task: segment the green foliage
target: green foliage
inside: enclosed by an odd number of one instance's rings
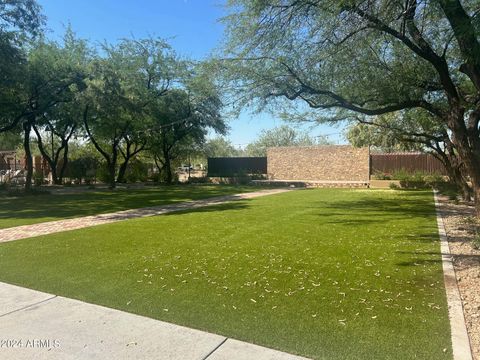
[[[306,132],[297,130],[291,126],[283,125],[282,126],[268,130],[262,130],[262,131],[257,140],[247,145],[245,151],[248,156],[267,156],[267,148],[271,147],[290,146],[302,146],[325,145],[330,144],[326,138],[321,138],[317,139],[312,137]]]
[[[129,164],[129,166],[126,172],[126,178],[127,182],[132,183],[139,182],[137,181],[144,182],[148,180],[148,165],[143,162],[137,159],[133,159]]]
[[[17,149],[22,142],[22,138],[19,132],[15,132],[11,131],[12,132],[8,132],[0,133],[0,151],[4,151],[13,150]]]
[[[10,0],[6,1],[0,1],[0,97],[1,101],[0,120],[0,133],[5,129],[14,129],[20,106],[19,99],[22,95],[25,83],[27,68],[26,60],[27,56],[26,51],[26,44],[33,36],[38,35],[44,22],[44,18],[40,13],[40,7],[35,0]]]
[[[203,147],[203,151],[206,157],[234,157],[240,155],[240,151],[227,139],[223,137],[218,137],[216,138],[210,139],[206,141]]]
[[[328,112],[306,114],[305,119],[327,118],[331,119],[348,118],[350,114],[338,112],[338,108],[365,109],[377,109],[426,97],[428,93],[435,93],[436,89],[429,90],[420,84],[437,84],[436,72],[432,65],[420,57],[399,40],[379,29],[356,11],[357,7],[398,31],[402,31],[402,15],[405,11],[402,2],[374,1],[362,6],[360,2],[351,2],[349,6],[341,7],[338,1],[311,2],[307,0],[282,2],[282,6],[277,6],[275,2],[240,0],[230,2],[231,15],[225,18],[229,43],[225,50],[234,60],[223,63],[223,75],[237,86],[238,92],[243,94],[244,103],[255,103],[261,107],[269,105],[284,112],[298,110],[301,103],[316,109],[326,108]],[[436,50],[443,49],[444,42],[449,38],[444,35],[452,32],[436,6],[430,4],[423,7],[422,29],[433,43]],[[452,50],[447,53],[449,61],[455,62],[457,54]],[[294,101],[294,103],[284,105],[282,98]]]
[[[41,8],[35,0],[11,0],[5,1],[6,0],[0,2],[0,33],[17,31],[23,34],[27,33],[33,35],[37,34],[43,24],[45,19],[41,14]]]
[[[224,119],[221,115],[222,104],[218,91],[210,80],[206,79],[199,75],[192,74],[186,85],[191,87],[184,90],[178,89],[172,90],[157,100],[152,115],[153,126],[148,139],[149,148],[157,164],[161,165],[161,169],[165,174],[166,183],[173,181],[173,168],[176,162],[201,154],[203,145],[209,130],[212,130],[219,134],[225,134],[227,127]]]
[[[188,181],[189,184],[206,184],[210,183],[210,181],[208,177],[204,176],[200,177],[191,177]]]
[[[391,183],[390,182],[389,187],[391,190],[396,190],[400,189],[400,186],[395,183]]]
[[[33,179],[35,186],[40,186],[44,184],[45,182],[44,176],[42,171],[35,171],[33,174]]]
[[[112,178],[106,163],[105,162],[101,162],[103,163],[100,163],[97,169],[96,174],[97,180],[101,182],[101,183],[110,184],[113,180],[114,182],[114,178]]]
[[[94,157],[82,157],[69,161],[66,169],[65,176],[72,179],[77,180],[75,181],[81,184],[82,180],[91,181],[95,177],[96,173],[99,163],[98,159]]]
[[[391,180],[392,178],[393,177],[389,174],[384,173],[380,171],[376,170],[372,175],[373,179],[378,180]]]
[[[410,189],[421,189],[434,188],[436,189],[441,186],[446,182],[443,175],[439,174],[435,174],[425,173],[417,171],[418,172],[411,173],[403,169],[397,171],[391,175],[390,179],[395,180],[399,180],[401,188]]]
[[[441,194],[448,196],[449,200],[453,201],[458,202],[458,199],[461,192],[461,189],[455,184],[450,182],[446,182],[444,181],[443,183],[441,182],[437,184],[437,188]]]
[[[441,126],[436,118],[428,115],[425,111],[417,111],[412,110],[387,114],[368,120],[358,117],[363,122],[352,122],[345,131],[345,135],[350,144],[356,147],[363,147],[370,146],[375,150],[383,152],[423,151],[436,141],[443,142],[443,135],[445,127]]]

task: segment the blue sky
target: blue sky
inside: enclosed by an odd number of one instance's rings
[[[120,39],[133,36],[137,38],[148,36],[158,36],[168,40],[179,54],[196,59],[204,59],[218,46],[223,38],[223,25],[218,21],[225,13],[223,0],[37,0],[43,8],[43,12],[47,18],[47,25],[50,37],[55,39],[62,36],[66,26],[69,22],[78,36],[96,42],[114,42]],[[236,119],[232,119],[229,123],[231,130],[228,136],[234,144],[243,146],[255,139],[262,129],[267,129],[284,124],[281,120],[269,114],[251,115],[246,111]],[[341,141],[340,129],[323,125],[312,129],[307,127],[313,136],[328,135],[330,139],[337,142]]]

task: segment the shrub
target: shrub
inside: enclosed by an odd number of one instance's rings
[[[35,186],[41,186],[44,182],[44,177],[42,172],[40,171],[35,171],[33,174],[33,181]]]
[[[439,191],[441,193],[444,195],[448,196],[449,200],[454,201],[458,201],[458,198],[461,192],[461,189],[455,184],[454,183],[443,180],[443,181],[436,184],[435,185],[435,186]]]
[[[428,174],[421,172],[409,173],[402,169],[394,173],[392,178],[400,181],[401,188],[412,189],[425,189],[433,187],[437,188],[446,182],[441,174]]]
[[[439,174],[425,174],[424,177],[425,182],[432,187],[437,188],[441,186],[442,184],[446,182],[444,176]]]
[[[97,170],[97,177],[100,182],[105,183],[110,183],[110,176],[106,163],[101,163]]]
[[[374,180],[390,180],[392,179],[390,174],[385,173],[381,171],[375,170],[372,176]]]
[[[155,182],[163,183],[166,183],[167,175],[165,171],[162,171],[164,172],[154,174],[152,177],[152,180],[153,178]],[[172,176],[172,182],[170,183],[174,184],[179,183],[179,177],[177,173],[173,171]]]
[[[68,162],[67,167],[65,173],[65,177],[76,180],[78,183],[82,183],[82,179],[89,179],[90,181],[94,178],[98,164],[98,160],[93,157],[82,157]]]
[[[191,177],[188,182],[188,183],[195,184],[202,184],[209,183],[209,178],[205,176],[201,177]]]
[[[395,183],[390,183],[389,186],[389,188],[393,190],[397,190],[401,188]]]
[[[130,183],[134,183],[138,181],[143,182],[147,181],[148,179],[148,165],[144,163],[137,159],[135,159],[130,162],[126,171],[125,178],[126,181]]]
[[[149,179],[154,182],[157,183],[161,182],[162,178],[161,174],[159,172],[155,172],[150,175]]]

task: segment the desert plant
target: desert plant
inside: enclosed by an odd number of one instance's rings
[[[391,180],[392,178],[392,176],[391,175],[378,170],[375,170],[373,174],[372,175],[373,179],[378,180]]]

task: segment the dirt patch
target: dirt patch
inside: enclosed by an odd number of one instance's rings
[[[480,250],[474,248],[473,244],[473,240],[475,236],[475,225],[468,219],[474,215],[474,209],[472,204],[461,203],[455,204],[450,201],[444,196],[439,196],[440,207],[449,243],[450,251],[453,257],[453,262],[456,274],[457,281],[462,301],[466,323],[475,360],[480,360]]]

